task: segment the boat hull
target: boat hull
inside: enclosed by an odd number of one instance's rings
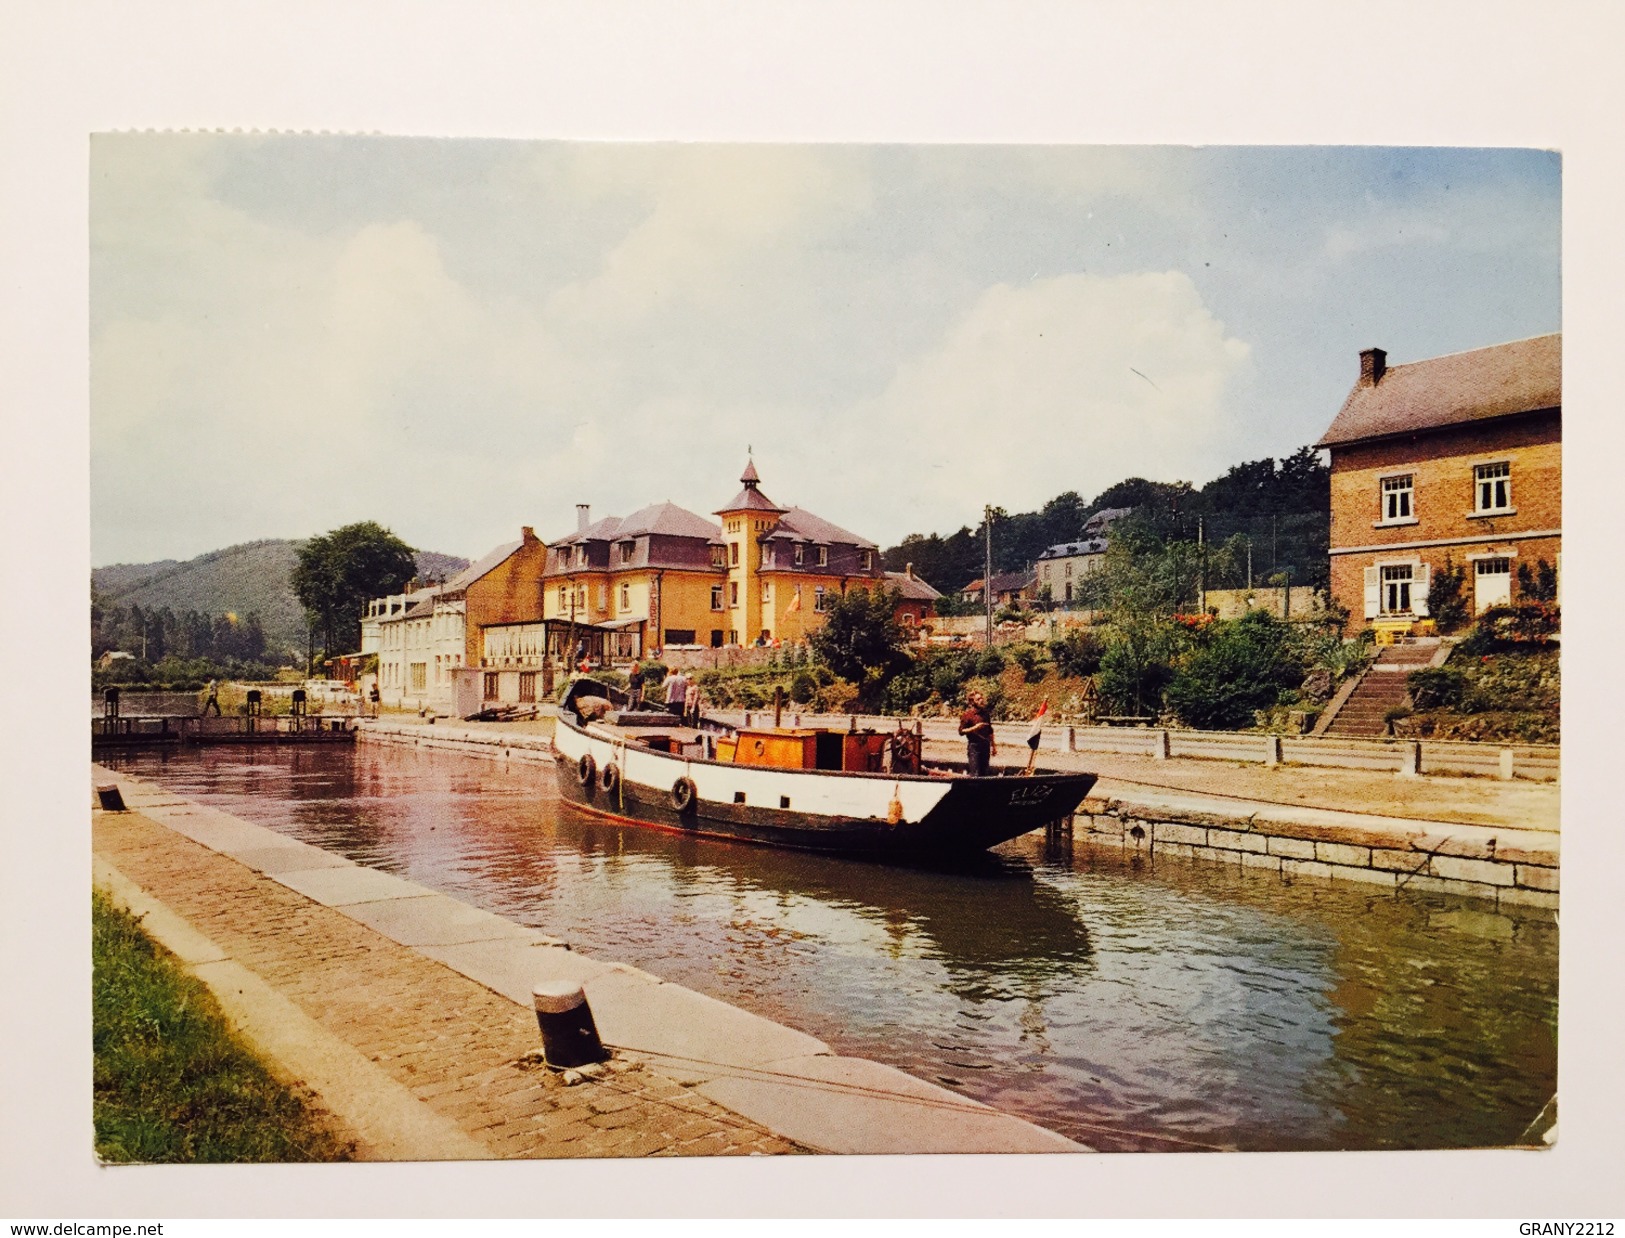
[[[906,777],[765,768],[678,757],[604,739],[561,719],[556,737],[558,785],[563,798],[587,811],[635,824],[679,833],[773,846],[877,858],[958,855],[979,852],[1064,817],[1076,810],[1097,779],[1090,773],[1044,773],[1026,777]],[[681,779],[693,787],[692,802],[680,808],[672,790]],[[601,776],[606,765],[615,765],[616,776],[607,788]],[[592,776],[583,779],[583,755],[590,756]]]

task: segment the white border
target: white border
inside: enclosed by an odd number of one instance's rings
[[[1621,186],[1621,11],[1611,5],[1497,0],[1309,5],[1283,0],[1014,3],[376,3],[15,0],[0,11],[0,206],[6,362],[0,368],[7,586],[0,622],[6,857],[0,865],[5,1043],[0,1049],[0,1213],[38,1216],[820,1215],[1565,1216],[1620,1212],[1620,1078],[1621,816],[1612,779],[1621,737],[1599,702],[1620,695],[1619,547],[1608,490],[1620,442],[1618,190]],[[89,1154],[86,778],[83,763],[88,536],[86,134],[98,130],[193,127],[616,139],[1431,144],[1551,146],[1564,150],[1568,573],[1561,1145],[1552,1153],[1361,1154],[761,1161],[98,1170]]]

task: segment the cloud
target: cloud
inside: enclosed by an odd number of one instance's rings
[[[1177,478],[1202,471],[1234,426],[1228,396],[1247,375],[1250,348],[1228,334],[1182,271],[1109,276],[1068,275],[1018,287],[1002,283],[987,290],[933,348],[903,363],[883,393],[799,436],[801,458],[816,462],[817,490],[843,494],[853,510],[846,520],[832,511],[825,514],[888,543],[911,531],[945,530],[976,520],[985,502],[1025,511],[1068,489],[1089,495],[1129,474]]]

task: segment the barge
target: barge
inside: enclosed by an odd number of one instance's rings
[[[554,741],[560,795],[586,811],[625,822],[692,835],[871,858],[921,859],[977,853],[1071,815],[1093,787],[1097,775],[1082,772],[1001,770],[985,777],[972,777],[960,766],[924,760],[918,732],[771,727],[731,728],[707,718],[688,723],[665,712],[613,710],[609,690],[586,678],[572,685],[559,716]]]

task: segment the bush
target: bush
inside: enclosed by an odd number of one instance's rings
[[[1043,679],[1046,672],[1044,654],[1040,646],[1028,642],[1013,647],[1010,655],[1022,672],[1025,682],[1035,683]]]
[[[1049,644],[1050,655],[1061,675],[1069,677],[1081,678],[1093,675],[1099,670],[1105,645],[1092,631],[1072,630]]]
[[[997,649],[990,647],[982,652],[976,660],[974,668],[974,673],[980,676],[990,678],[995,677],[1002,672],[1006,664],[1004,658]]]
[[[651,660],[641,664],[644,677],[644,686],[646,691],[651,690],[662,683],[669,673],[668,668],[660,662]]]
[[[1455,632],[1469,621],[1469,609],[1464,590],[1466,579],[1466,567],[1456,566],[1447,554],[1444,566],[1431,574],[1427,600],[1428,611],[1442,632]]]
[[[1305,668],[1288,626],[1260,609],[1236,620],[1212,625],[1211,636],[1189,656],[1168,685],[1167,700],[1183,720],[1193,726],[1209,729],[1239,729],[1251,724],[1257,711],[1271,709],[1304,679]]]
[[[1467,695],[1469,686],[1467,678],[1462,671],[1454,667],[1443,666],[1435,668],[1426,668],[1410,673],[1406,679],[1413,704],[1419,710],[1460,706]]]
[[[812,674],[803,669],[796,672],[791,680],[789,692],[790,699],[799,704],[806,704],[812,701],[818,689],[818,682]]]
[[[1521,605],[1489,608],[1480,615],[1472,630],[1458,645],[1459,652],[1470,656],[1481,656],[1496,653],[1545,647],[1560,630],[1560,610],[1552,603],[1534,602]]]
[[[1137,640],[1119,635],[1108,642],[1095,677],[1102,713],[1121,715],[1141,715],[1159,710],[1164,690],[1174,673],[1166,658],[1165,644],[1161,639]]]
[[[1532,571],[1527,562],[1520,562],[1517,571],[1519,597],[1527,602],[1555,602],[1557,595],[1557,575],[1554,566],[1542,558]]]

